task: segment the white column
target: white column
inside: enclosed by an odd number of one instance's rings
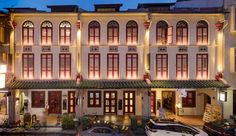
[[[76,117],[79,118],[83,116],[83,101],[82,103],[83,99],[83,90],[81,89],[77,91],[77,97],[76,101],[77,99],[76,104],[76,108],[75,106],[76,112]]]
[[[143,116],[145,116],[150,117],[151,115],[151,91],[148,89],[144,90],[143,89],[143,94],[142,98],[143,104]]]

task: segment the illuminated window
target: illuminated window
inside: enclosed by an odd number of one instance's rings
[[[156,40],[158,45],[162,45],[167,44],[167,39],[168,25],[165,21],[159,21],[156,25]]]
[[[126,41],[128,45],[134,45],[138,44],[138,24],[134,21],[129,21],[126,26]]]
[[[88,75],[90,79],[98,79],[100,76],[100,54],[89,54],[88,57],[89,61],[88,62]]]
[[[201,22],[200,20],[197,24],[197,44],[200,45],[207,45],[208,41],[208,25],[206,21],[201,20]]]
[[[179,21],[176,26],[176,39],[177,45],[187,45],[188,43],[188,26],[187,22],[183,21]]]
[[[23,62],[22,63],[23,69],[22,67],[23,71],[23,78],[26,79],[32,79],[34,76],[34,54],[23,54],[22,57]]]
[[[207,79],[208,75],[208,54],[197,54],[197,68],[196,66],[197,78],[200,79]]]
[[[88,107],[101,107],[101,91],[88,91]]]
[[[179,79],[187,79],[188,77],[188,55],[186,54],[177,54],[176,57],[176,77]]]
[[[182,99],[182,107],[195,107],[196,105],[196,91],[187,91],[187,97],[183,98]]]
[[[89,43],[89,45],[99,45],[100,41],[100,25],[97,21],[93,21],[89,23],[89,29],[88,36],[89,38],[88,37]]]
[[[60,54],[59,57],[59,77],[63,79],[67,78],[65,79],[67,79],[71,77],[71,54]]]
[[[108,23],[107,30],[107,40],[109,45],[117,45],[119,42],[119,24],[115,21],[111,21]]]
[[[33,91],[32,90],[31,95],[32,108],[45,108],[45,91]]]
[[[33,45],[34,41],[34,26],[32,22],[28,21],[27,21],[23,23],[22,28],[22,37],[23,45]]]
[[[119,54],[108,54],[107,57],[107,64],[108,62],[107,66],[108,78],[111,79],[117,79],[119,76]]]
[[[156,57],[156,70],[157,78],[160,79],[166,79],[168,76],[168,55],[166,54],[157,54]]]
[[[127,79],[136,79],[138,76],[138,54],[126,54],[126,73]]]
[[[53,59],[52,54],[41,54],[41,77],[44,79],[51,78],[52,76],[53,63]]]
[[[71,42],[71,26],[69,22],[65,21],[64,21],[60,23],[59,33],[59,37],[60,45],[69,45]]]
[[[48,21],[44,21],[41,26],[41,44],[44,45],[51,45],[52,43],[53,28],[52,23]]]

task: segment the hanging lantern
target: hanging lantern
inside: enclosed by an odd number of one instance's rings
[[[215,25],[217,30],[219,31],[220,29],[221,31],[224,25],[224,22],[222,22],[218,21]]]
[[[78,28],[79,30],[81,27],[81,21],[79,19],[76,23],[76,25]]]
[[[144,26],[147,30],[149,28],[150,24],[150,20],[146,20],[144,23]]]

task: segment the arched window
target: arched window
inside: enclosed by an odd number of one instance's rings
[[[188,26],[187,22],[183,21],[179,21],[176,26],[176,41],[178,45],[187,45],[188,43]]]
[[[107,26],[107,41],[109,45],[117,45],[119,42],[119,24],[115,21],[110,21]]]
[[[197,25],[197,35],[196,40],[197,38],[197,44],[200,45],[206,45],[208,42],[208,23],[205,21],[202,20],[198,22]]]
[[[158,45],[162,45],[167,44],[167,40],[168,40],[167,36],[168,30],[168,24],[164,21],[159,21],[156,25],[156,41]]]
[[[95,21],[93,21],[89,23],[89,29],[88,36],[89,44],[92,45],[98,45],[100,42],[100,26],[99,22]]]
[[[71,25],[68,21],[64,21],[60,23],[59,28],[59,37],[60,45],[69,45],[71,42]]]
[[[133,45],[138,44],[138,24],[134,21],[129,21],[126,26],[126,43],[129,45]]]
[[[52,43],[53,27],[52,23],[48,21],[44,21],[41,25],[41,44],[44,45],[51,45]]]
[[[25,21],[22,26],[22,41],[23,45],[32,45],[34,42],[34,24],[30,21]]]

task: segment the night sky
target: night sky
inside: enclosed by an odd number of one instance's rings
[[[40,10],[48,10],[46,7],[46,5],[80,5],[78,6],[86,10],[94,10],[93,4],[105,4],[122,3],[123,5],[122,10],[125,10],[129,8],[136,8],[138,3],[161,3],[174,2],[177,0],[0,0],[0,10],[4,9],[2,8],[17,7],[29,7],[36,8]]]

